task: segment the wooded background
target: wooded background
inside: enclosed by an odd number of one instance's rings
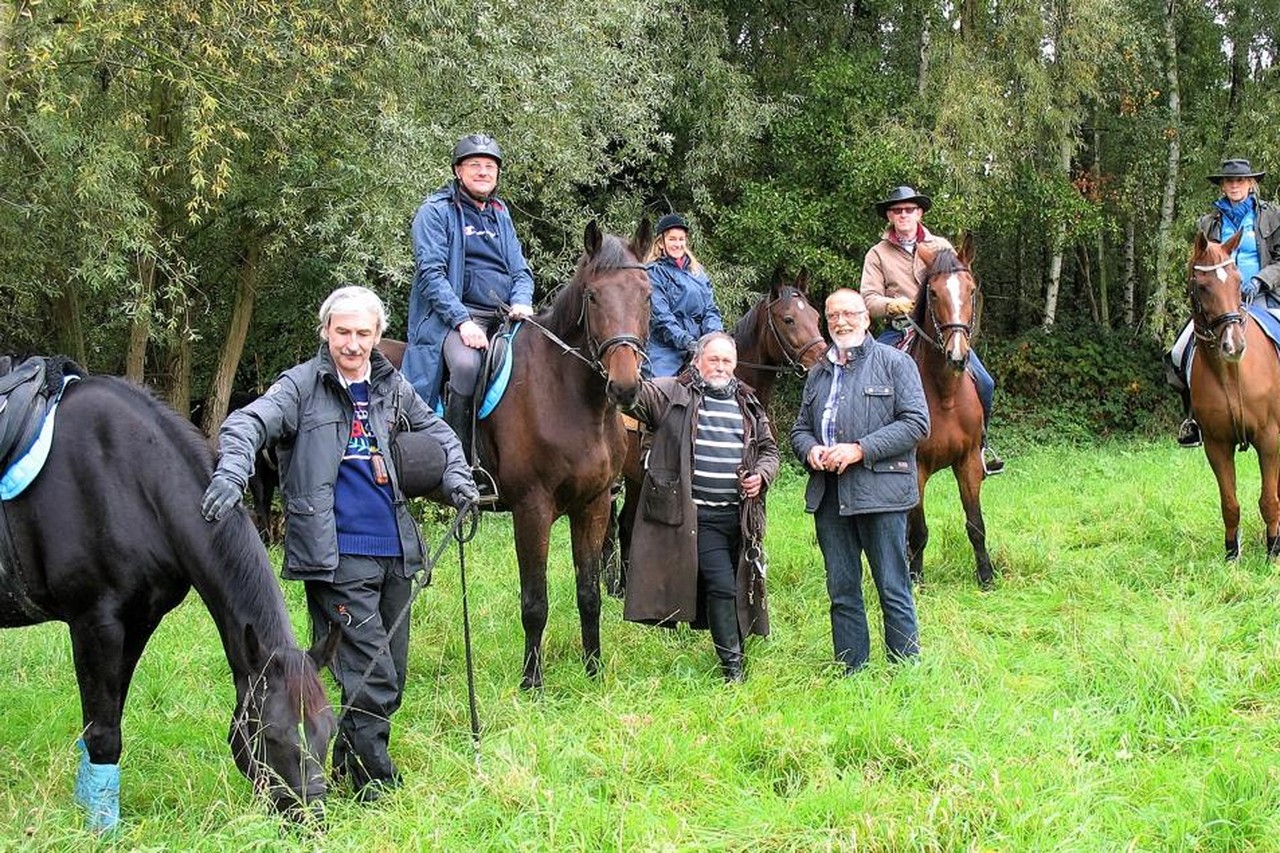
[[[946,236],[973,232],[984,295],[983,343],[1010,356],[987,361],[1002,384],[1054,385],[1028,354],[1089,358],[1063,340],[1121,342],[1092,352],[1099,365],[1121,351],[1141,360],[1132,381],[1158,385],[1158,349],[1183,322],[1184,258],[1195,220],[1218,194],[1204,178],[1227,156],[1250,156],[1271,198],[1280,172],[1280,81],[1276,69],[1280,0],[999,1],[561,0],[551,3],[456,0],[10,0],[0,12],[0,300],[0,351],[67,353],[96,372],[120,373],[151,384],[181,412],[207,396],[206,428],[217,427],[231,388],[258,389],[316,348],[314,310],[334,285],[365,282],[383,294],[402,335],[412,263],[407,226],[420,201],[448,178],[450,146],[463,132],[493,133],[507,156],[501,184],[543,295],[567,277],[589,218],[628,233],[639,218],[679,209],[693,220],[692,247],[708,267],[727,316],[780,266],[810,268],[820,292],[857,282],[863,255],[884,227],[871,205],[894,185],[908,182],[934,198],[925,224]]]

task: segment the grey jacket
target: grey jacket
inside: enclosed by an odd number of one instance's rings
[[[842,372],[836,420],[836,442],[860,444],[865,458],[858,464],[849,466],[838,478],[840,515],[909,510],[919,502],[915,447],[929,432],[930,424],[927,403],[917,368],[909,356],[890,346],[879,343],[868,335],[863,344],[853,349],[848,364],[841,366],[832,362],[830,350],[808,373],[798,414],[790,435],[792,449],[807,468],[808,453],[815,445],[823,444],[822,415],[836,372]],[[822,500],[828,479],[827,472],[811,470],[806,493],[806,511],[815,513]]]
[[[1255,223],[1255,235],[1258,247],[1261,268],[1257,276],[1265,288],[1280,296],[1280,208],[1255,196],[1257,207]],[[1198,223],[1198,228],[1208,239],[1220,243],[1223,212],[1215,207],[1212,212],[1201,217]]]
[[[270,443],[277,447],[286,520],[285,558],[282,575],[287,579],[333,581],[339,562],[334,504],[334,489],[341,460],[350,439],[354,409],[349,395],[341,382],[325,343],[317,356],[282,373],[262,397],[229,415],[220,430],[218,471],[242,486],[248,481],[257,451]],[[369,424],[380,448],[390,448],[393,433],[401,429],[426,430],[444,449],[447,461],[441,487],[446,495],[471,476],[456,434],[419,398],[410,384],[378,350],[372,351]],[[397,522],[406,576],[423,568],[424,550],[418,526],[407,510],[391,453],[384,455],[393,487]]]

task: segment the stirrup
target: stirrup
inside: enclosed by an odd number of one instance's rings
[[[1177,443],[1180,447],[1187,448],[1194,448],[1202,445],[1202,435],[1198,424],[1193,418],[1187,417],[1179,427],[1176,438]]]
[[[992,451],[984,445],[981,450],[981,456],[983,471],[985,476],[994,476],[1003,473],[1005,469],[1005,460]]]
[[[483,466],[477,465],[472,468],[472,475],[479,494],[477,506],[483,509],[492,508],[499,503],[500,497],[495,479]]]

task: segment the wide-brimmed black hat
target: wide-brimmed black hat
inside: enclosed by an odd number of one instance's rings
[[[446,465],[445,451],[438,441],[424,431],[400,431],[392,442],[391,454],[402,493],[409,497],[426,497],[438,489],[441,483]]]
[[[930,197],[919,193],[911,186],[903,185],[897,187],[891,191],[886,199],[876,202],[875,207],[879,215],[885,217],[887,209],[896,204],[907,202],[912,202],[916,204],[924,211],[928,211],[932,204]]]
[[[687,232],[690,230],[687,220],[681,215],[677,213],[670,213],[663,216],[658,220],[656,230],[655,236],[660,236],[672,228],[679,228]]]
[[[1219,173],[1207,175],[1207,179],[1212,183],[1219,184],[1225,178],[1253,178],[1259,180],[1263,179],[1266,173],[1253,171],[1250,161],[1244,158],[1235,158],[1222,161]]]

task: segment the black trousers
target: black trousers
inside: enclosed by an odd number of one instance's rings
[[[707,598],[736,599],[736,573],[741,547],[741,532],[738,506],[718,507],[698,506],[697,546],[698,550],[698,586],[700,607]]]
[[[336,772],[348,774],[357,789],[373,781],[393,781],[398,774],[389,754],[390,717],[400,706],[405,685],[409,635],[409,618],[406,614],[394,634],[388,632],[410,601],[413,580],[404,576],[403,559],[395,558],[342,555],[335,582],[307,581],[305,587],[314,638],[325,636],[332,626],[342,631],[342,639],[330,668],[341,689],[342,715],[332,757]],[[366,680],[363,676],[372,661],[376,661]]]

